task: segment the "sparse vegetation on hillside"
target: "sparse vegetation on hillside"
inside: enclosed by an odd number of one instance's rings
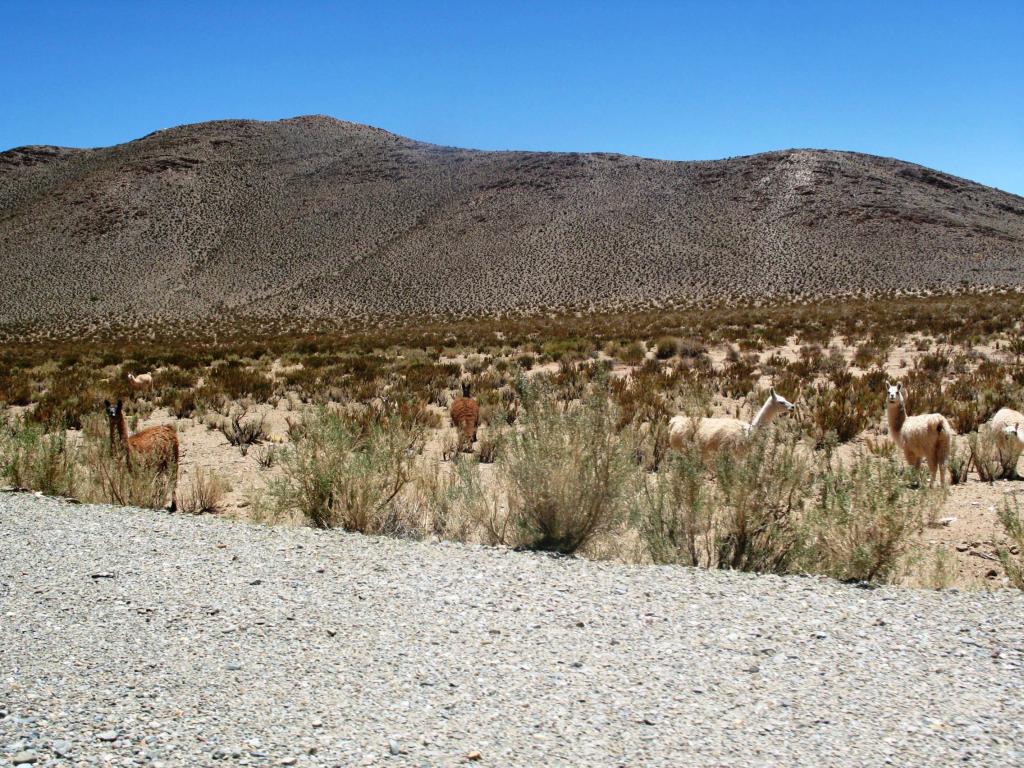
[[[365,126],[311,116],[275,122],[223,121],[173,128],[112,148],[44,152],[27,147],[0,153],[0,209],[6,212],[0,250],[0,324],[37,332],[81,332],[143,321],[167,328],[178,322],[242,318],[248,331],[273,332],[282,319],[312,322],[533,312],[539,313],[670,307],[673,302],[731,302],[760,299],[808,301],[825,296],[1020,286],[1019,258],[1024,241],[1024,199],[898,160],[845,152],[788,150],[708,162],[670,162],[603,154],[470,151],[430,146]],[[759,333],[737,338],[745,352],[774,344],[770,323]],[[675,328],[650,339],[685,337]],[[450,290],[466,282],[472,274],[472,290]]]

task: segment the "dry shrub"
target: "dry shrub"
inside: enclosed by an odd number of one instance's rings
[[[795,443],[774,432],[761,432],[752,437],[748,451],[738,458],[727,453],[720,454],[714,482],[706,475],[699,446],[693,440],[667,459],[662,469],[641,486],[633,516],[652,559],[659,563],[679,563],[703,567],[779,573],[788,573],[801,550],[801,515],[811,478],[811,462]]]
[[[672,337],[661,337],[655,344],[655,355],[658,360],[667,360],[677,355],[679,351],[679,339]]]
[[[507,433],[503,430],[497,428],[489,427],[479,436],[478,443],[478,462],[484,464],[493,464],[498,457],[507,438]]]
[[[962,484],[967,481],[969,472],[973,464],[973,451],[971,442],[974,438],[973,434],[967,441],[961,440],[955,441],[951,448],[948,466],[951,486]],[[893,456],[895,449],[893,445]]]
[[[716,549],[713,538],[716,509],[712,486],[707,482],[699,450],[696,445],[691,445],[687,451],[670,455],[659,471],[641,483],[639,492],[634,502],[633,521],[640,531],[651,559],[658,564],[672,563],[690,566],[712,567],[715,562]]]
[[[262,446],[255,451],[254,455],[259,466],[264,469],[271,469],[278,460],[278,456],[279,448],[275,445]]]
[[[182,512],[189,514],[218,514],[224,511],[224,496],[230,489],[229,484],[215,473],[199,467],[179,496],[179,507]]]
[[[877,459],[861,453],[848,465],[827,466],[819,476],[813,505],[809,505],[801,567],[805,570],[851,581],[888,581],[896,576],[924,522],[941,504],[941,491],[909,486],[898,461]]]
[[[409,481],[414,457],[422,446],[422,430],[405,427],[396,416],[362,425],[333,412],[322,410],[306,421],[305,436],[291,448],[282,452],[283,477],[272,481],[268,487],[271,506],[280,520],[296,510],[308,524],[320,528],[341,528],[362,533],[407,535],[417,532],[396,502],[396,498]]]
[[[633,472],[629,447],[615,429],[616,415],[605,394],[590,396],[576,407],[565,406],[548,394],[529,403],[520,431],[511,433],[498,468],[508,493],[510,534],[518,545],[531,549],[571,554],[584,547],[598,535],[609,530],[622,520],[628,503]]]
[[[1010,547],[1002,547],[997,550],[998,556],[1011,585],[1024,591],[1024,519],[1016,498],[1004,497],[997,513],[999,521],[1011,541]]]
[[[266,401],[273,392],[273,385],[267,377],[259,372],[248,369],[237,359],[215,365],[209,369],[203,385],[197,392],[197,399],[216,405],[226,400],[236,400],[247,397],[257,401]]]
[[[452,461],[458,458],[462,444],[462,440],[461,431],[457,428],[447,430],[442,438],[441,451],[441,456],[443,461]]]
[[[879,389],[872,386],[875,376],[855,377],[844,368],[831,373],[829,384],[820,383],[815,385],[808,397],[804,411],[811,415],[812,435],[820,447],[833,437],[835,442],[844,443],[854,439],[878,416],[880,398]]]
[[[472,541],[493,544],[503,542],[507,517],[500,512],[499,494],[488,492],[483,485],[478,465],[468,462],[458,462],[452,472],[443,472],[432,466],[419,467],[413,478],[410,504],[419,512],[417,517],[422,520],[424,530],[441,539],[465,542]]]
[[[196,410],[197,406],[195,394],[189,390],[173,390],[165,399],[168,410],[172,416],[178,419],[190,418]]]
[[[31,418],[38,423],[57,429],[82,429],[83,417],[94,412],[102,398],[97,388],[93,372],[77,367],[63,371],[52,377],[48,388],[33,409]]]
[[[246,456],[250,446],[263,442],[267,438],[264,429],[266,414],[261,415],[259,420],[254,419],[244,420],[243,414],[233,416],[230,420],[221,422],[219,429],[231,445],[238,447],[242,456]]]
[[[77,450],[68,440],[63,429],[48,434],[40,424],[18,420],[0,428],[0,474],[6,482],[16,487],[38,491],[48,495],[75,496],[79,483]]]
[[[0,371],[0,404],[11,406],[24,406],[30,404],[32,397],[32,380],[26,371],[18,370],[5,371]]]
[[[780,573],[787,571],[801,544],[797,527],[803,506],[803,498],[811,478],[810,463],[804,452],[798,451],[795,443],[773,431],[758,433],[749,443],[749,450],[739,459],[724,451],[719,457],[716,474],[720,504],[716,533],[717,567],[737,570]]]
[[[742,457],[720,456],[715,481],[706,477],[697,446],[692,444],[667,460],[660,471],[649,478],[638,493],[633,519],[654,562],[776,573],[811,572],[846,580],[887,581],[898,575],[927,514],[939,506],[939,492],[910,488],[897,462],[862,454],[848,467],[823,461],[815,467],[809,452],[780,433],[763,433],[754,436],[749,452]]]

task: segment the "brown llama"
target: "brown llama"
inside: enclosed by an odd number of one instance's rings
[[[477,430],[480,420],[480,408],[478,402],[470,396],[470,383],[462,383],[462,396],[455,399],[450,408],[451,423],[460,431],[459,450],[471,451],[473,443],[477,440]]]
[[[171,512],[176,511],[176,493],[178,478],[179,442],[175,429],[168,425],[149,427],[129,436],[122,401],[118,401],[113,407],[109,401],[103,401],[109,422],[111,446],[114,451],[123,450],[128,471],[132,471],[133,459],[164,474],[174,473],[171,479]]]

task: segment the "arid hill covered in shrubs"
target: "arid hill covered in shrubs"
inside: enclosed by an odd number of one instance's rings
[[[86,150],[36,146],[0,152],[0,324],[62,327],[158,320],[234,317],[349,318],[428,314],[473,314],[536,309],[623,309],[697,300],[757,299],[1021,285],[1024,248],[1024,199],[909,163],[847,152],[792,150],[707,162],[670,162],[607,154],[472,151],[420,143],[373,128],[317,116],[275,122],[223,121],[177,127],[114,147]]]

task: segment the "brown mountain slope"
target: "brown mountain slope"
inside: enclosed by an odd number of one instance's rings
[[[89,150],[28,146],[0,153],[0,324],[110,322],[233,314],[317,318],[432,313],[474,313],[543,308],[610,308],[692,300],[791,297],[1021,285],[1024,250],[1024,199],[915,165],[878,157],[834,151],[794,150],[708,162],[670,162],[607,154],[482,152],[422,144],[373,128],[318,116],[273,122],[221,121],[164,130],[119,146]]]

